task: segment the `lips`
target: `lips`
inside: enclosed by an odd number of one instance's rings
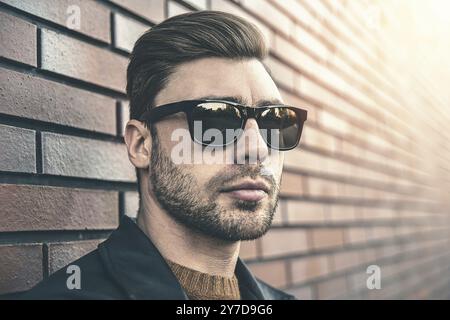
[[[245,181],[232,186],[224,188],[222,192],[234,198],[245,201],[259,201],[268,195],[270,188],[264,182],[260,181]]]

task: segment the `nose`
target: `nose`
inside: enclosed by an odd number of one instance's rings
[[[262,163],[268,157],[269,153],[268,147],[261,134],[256,120],[252,118],[248,119],[244,129],[243,133],[239,139],[236,144],[235,161],[239,164],[255,164],[259,162]]]

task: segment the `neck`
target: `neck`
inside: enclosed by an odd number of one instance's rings
[[[233,277],[237,259],[239,254],[240,242],[232,242],[214,238],[195,231],[181,224],[159,206],[155,199],[148,197],[143,197],[141,209],[139,213],[137,221],[138,225],[151,240],[165,259],[194,270],[213,275],[217,275],[225,277]]]

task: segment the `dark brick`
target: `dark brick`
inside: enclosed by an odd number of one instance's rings
[[[34,66],[38,65],[37,64],[36,26],[20,19],[9,15],[0,11],[0,19],[1,23],[0,28],[0,35],[1,41],[0,52],[0,56]]]
[[[150,27],[137,21],[119,14],[114,15],[115,34],[114,41],[115,47],[126,51],[131,52],[137,39],[146,31],[150,29]]]
[[[0,170],[4,171],[27,172],[36,173],[35,139],[35,131],[27,129],[20,128],[4,125],[0,125]]]
[[[110,42],[110,21],[109,10],[104,6],[91,0],[42,0],[38,1],[32,0],[0,0],[3,2],[34,15],[66,27],[69,19],[73,14],[69,7],[72,6],[77,6],[80,11],[80,29],[76,31],[106,42]]]
[[[1,69],[0,78],[0,112],[16,116],[49,122],[111,134],[116,134],[116,125],[115,100],[104,96],[75,88],[66,85],[25,74],[5,69]]]
[[[42,265],[42,245],[38,244],[27,244],[25,245],[0,245],[0,255],[1,259],[0,268],[0,294],[8,293],[27,290],[42,280],[43,274]]]
[[[111,229],[116,227],[118,223],[118,194],[114,191],[93,190],[83,189],[30,185],[0,184],[0,221],[0,232],[11,231],[65,230],[80,230]]]
[[[123,92],[125,91],[127,59],[112,52],[105,49],[94,46],[47,29],[42,29],[42,69],[44,69],[89,82],[112,89]]]
[[[153,0],[149,1],[145,0],[111,0],[111,1],[124,8],[140,16],[149,20],[154,23],[158,23],[164,20],[165,16],[164,11],[165,0]]]
[[[43,172],[47,174],[70,176],[89,178],[96,179],[130,181],[135,181],[136,177],[134,168],[129,161],[125,144],[95,140],[53,133],[43,132],[42,138]]]
[[[48,259],[49,273],[51,274],[57,271],[63,267],[83,256],[96,249],[98,245],[102,240],[88,240],[84,241],[63,243],[52,243],[48,244]]]

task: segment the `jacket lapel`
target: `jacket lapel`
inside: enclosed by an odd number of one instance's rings
[[[123,289],[130,299],[151,299],[164,300],[168,299],[181,300],[188,299],[175,276],[170,269],[163,258],[150,240],[134,222],[128,217],[124,216],[121,220],[119,228],[115,230],[107,240],[99,245],[99,251],[103,261],[110,275],[121,288]]]
[[[189,299],[177,279],[157,249],[148,237],[136,224],[130,217],[123,216],[117,229],[112,233],[108,239],[99,245],[99,253],[106,270],[114,281],[130,299],[180,300]],[[235,272],[239,285],[242,299],[256,300],[277,299],[283,299],[287,295],[259,282],[251,273],[242,260],[238,258]]]

